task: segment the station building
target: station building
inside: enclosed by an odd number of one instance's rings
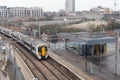
[[[59,35],[62,39],[63,37],[65,41],[65,48],[73,51],[76,51],[80,54],[84,56],[84,55],[89,56],[93,55],[95,56],[100,54],[104,54],[107,53],[107,44],[110,43],[115,42],[115,38],[113,37],[108,36],[106,33],[96,33],[92,34],[94,33],[82,32],[78,32],[76,33],[59,33]]]

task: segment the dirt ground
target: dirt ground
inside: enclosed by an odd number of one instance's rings
[[[103,25],[107,26],[109,24],[105,21],[89,21],[87,22],[83,22],[79,24],[76,24],[65,26],[62,27],[72,28],[76,28],[87,29],[90,27],[88,26],[93,26],[97,27],[97,26],[102,24]]]

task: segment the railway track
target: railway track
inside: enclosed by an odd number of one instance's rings
[[[28,66],[36,78],[38,78],[38,80],[73,80],[68,76],[67,75],[67,74],[62,73],[59,69],[54,66],[50,64],[51,63],[47,61],[50,60],[50,58],[47,60],[43,60],[45,61],[41,60],[41,61],[37,59],[36,58],[33,54],[30,54],[30,51],[26,50],[21,46],[17,45],[19,44],[14,43],[14,46],[18,48],[20,50],[18,52]]]
[[[47,60],[39,60],[28,50],[17,42],[15,41],[11,41],[11,45],[12,44],[16,47],[18,48],[17,51],[23,60],[27,65],[28,67],[36,78],[38,78],[38,80],[83,80],[79,78],[66,68],[51,58],[49,56]],[[5,39],[5,40],[9,40],[6,36]]]

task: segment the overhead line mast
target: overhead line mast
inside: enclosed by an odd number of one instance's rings
[[[117,3],[116,5],[116,0],[114,0],[114,11],[116,11],[116,7]]]

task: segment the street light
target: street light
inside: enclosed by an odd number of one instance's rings
[[[116,50],[115,54],[116,52],[115,57],[115,75],[117,75],[118,70],[117,72],[118,68],[118,42],[119,36],[119,32],[120,31],[116,32]],[[114,0],[114,11],[116,11],[116,0]]]
[[[118,73],[117,69],[118,71],[118,52],[119,54],[118,49],[119,51],[118,46],[118,42],[119,36],[119,32],[116,32],[116,49],[115,54],[116,52],[115,57],[115,73],[117,76],[117,71]]]
[[[39,22],[38,20],[39,32],[39,37],[41,35],[41,31]]]
[[[36,15],[38,23],[39,33],[39,37],[41,35],[41,31],[39,21],[38,17]]]
[[[101,18],[100,20],[101,24],[101,28],[102,32],[104,32],[104,28],[102,24],[103,12],[105,11],[101,10],[100,11],[100,18]]]

